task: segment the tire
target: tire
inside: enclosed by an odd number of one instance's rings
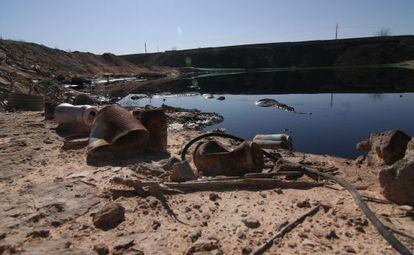
[[[7,105],[9,109],[18,109],[22,110],[39,111],[43,111],[44,107],[44,100],[43,96],[37,95],[32,95],[17,93],[10,93],[8,97],[8,103]]]

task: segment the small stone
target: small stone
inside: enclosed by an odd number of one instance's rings
[[[298,208],[310,208],[311,206],[310,202],[308,200],[304,200],[304,201],[297,202],[296,205]]]
[[[242,219],[242,221],[245,225],[246,227],[251,228],[256,228],[260,227],[260,222],[256,219],[251,217],[247,217],[249,218]]]
[[[154,230],[158,229],[161,225],[161,222],[157,220],[154,220],[152,223],[151,228]]]
[[[267,198],[267,197],[266,193],[262,192],[259,192],[259,195],[263,198]]]
[[[50,230],[36,230],[32,232],[27,235],[27,237],[40,238],[46,238],[50,236]]]
[[[356,251],[352,246],[348,245],[345,245],[344,248],[347,253],[355,253],[356,255]]]
[[[216,193],[210,193],[209,195],[209,199],[212,201],[215,201],[222,198]]]
[[[413,207],[408,205],[402,205],[398,207],[400,210],[405,211],[413,211]]]
[[[302,243],[303,246],[314,247],[315,245],[316,244],[312,241],[308,239],[305,239]]]
[[[53,142],[54,141],[48,138],[47,138],[42,141],[46,144],[52,144]]]
[[[246,239],[246,233],[244,231],[240,231],[237,233],[237,237],[240,239]]]
[[[153,208],[157,208],[158,204],[159,204],[159,200],[157,198],[150,196],[145,200],[147,200],[150,207]]]
[[[302,238],[307,238],[308,236],[305,232],[301,232],[297,235]]]
[[[116,251],[125,250],[129,249],[130,247],[134,246],[134,239],[130,237],[125,237],[117,239],[113,249]]]
[[[107,245],[103,244],[96,244],[93,249],[95,250],[98,255],[105,255],[109,254],[109,249]]]
[[[243,247],[242,250],[242,254],[251,254],[253,250],[249,245],[247,245]]]
[[[332,207],[332,205],[328,203],[322,203],[321,206],[323,209],[326,214]]]
[[[326,235],[325,233],[325,238],[330,239],[338,239],[339,237],[337,235],[335,230],[330,230]]]
[[[190,238],[192,242],[194,242],[198,240],[201,236],[202,233],[201,230],[197,229],[195,230],[193,230],[189,235]]]
[[[122,222],[125,220],[125,210],[123,206],[117,203],[111,202],[107,204],[102,208],[102,209],[93,215],[93,223],[96,227],[104,230],[108,230],[113,228],[117,226]]]
[[[290,242],[289,244],[288,242],[288,247],[292,249],[298,246],[297,245],[295,242]]]
[[[192,254],[200,253],[205,252],[212,251],[216,250],[220,248],[220,246],[217,240],[200,240],[192,245],[186,252],[185,254],[191,255]]]
[[[170,180],[176,182],[181,182],[198,179],[191,167],[188,161],[182,161],[173,164],[171,170],[170,176]]]
[[[282,189],[281,188],[277,188],[273,191],[278,194],[283,194],[284,193]]]

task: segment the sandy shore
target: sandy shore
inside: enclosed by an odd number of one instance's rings
[[[110,180],[115,176],[126,175],[139,179],[155,179],[160,178],[147,170],[157,164],[150,157],[128,162],[115,162],[100,166],[88,165],[86,161],[86,148],[67,150],[62,149],[63,141],[55,132],[56,122],[46,121],[40,112],[18,112],[10,113],[0,112],[0,183],[1,201],[0,208],[0,254],[18,253],[29,254],[96,254],[97,244],[115,254],[186,254],[201,248],[201,254],[247,254],[268,240],[277,230],[277,225],[286,220],[291,221],[317,203],[321,203],[324,208],[306,220],[269,249],[268,254],[397,254],[394,250],[383,240],[356,205],[346,190],[333,183],[328,183],[324,186],[307,189],[286,189],[209,191],[165,196],[165,200],[146,194],[141,194],[123,186],[113,184]],[[333,157],[282,151],[283,157],[326,171],[333,171],[350,182],[361,188],[361,194],[378,200],[368,200],[369,205],[385,224],[414,234],[413,218],[405,216],[406,208],[386,202],[380,193],[377,179],[378,169],[350,160]],[[113,229],[105,231],[95,227],[91,216],[111,200],[125,207],[125,220]],[[175,130],[168,133],[168,150],[173,155],[177,155],[184,144],[203,131],[185,130]],[[397,237],[414,251],[414,241],[401,236]],[[255,228],[247,226],[246,219],[255,223]],[[315,182],[305,176],[298,181]]]

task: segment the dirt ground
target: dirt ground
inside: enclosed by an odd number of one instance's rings
[[[321,209],[273,245],[265,254],[397,254],[390,245],[380,236],[355,203],[346,190],[333,183],[327,183],[323,186],[305,189],[286,188],[282,189],[238,189],[219,191],[198,192],[164,196],[165,200],[139,193],[131,189],[111,182],[112,177],[126,175],[140,179],[157,179],[155,175],[145,170],[148,165],[155,166],[150,157],[126,162],[115,162],[98,166],[87,165],[85,148],[66,150],[62,149],[63,139],[54,131],[57,125],[52,121],[46,121],[40,112],[20,112],[10,113],[0,112],[0,254],[20,253],[25,254],[97,254],[96,250],[104,251],[106,246],[111,254],[248,254],[269,239],[277,230],[279,224],[286,220],[290,222],[319,202],[323,205]],[[371,208],[385,224],[409,233],[414,233],[413,217],[407,216],[407,207],[388,203],[380,194],[377,179],[378,169],[369,167],[356,161],[321,155],[312,155],[295,152],[291,153],[284,151],[282,155],[287,159],[328,171],[332,171],[359,187]],[[116,227],[106,231],[95,227],[91,216],[111,200],[125,207],[125,220]],[[168,133],[168,150],[173,155],[177,155],[184,144],[203,131],[177,130]],[[414,241],[402,236],[396,236],[413,251]],[[314,182],[305,176],[297,181]]]

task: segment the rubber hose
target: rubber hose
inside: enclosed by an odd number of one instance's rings
[[[302,166],[300,170],[305,173],[314,174],[325,178],[330,179],[336,182],[347,190],[351,194],[355,201],[358,207],[359,207],[381,235],[395,250],[401,254],[406,255],[412,255],[412,252],[402,243],[395,237],[393,233],[388,230],[385,226],[377,217],[374,212],[370,209],[354,186],[348,182],[341,178],[333,175],[321,172],[315,169]],[[227,134],[217,133],[208,133],[199,136],[191,140],[186,144],[182,150],[181,155],[181,160],[186,160],[186,155],[189,148],[196,142],[205,138],[210,137],[220,137],[232,139],[241,142],[245,141],[242,138],[235,136]],[[262,149],[263,153],[268,157],[275,160],[279,160],[279,158],[269,153]]]

